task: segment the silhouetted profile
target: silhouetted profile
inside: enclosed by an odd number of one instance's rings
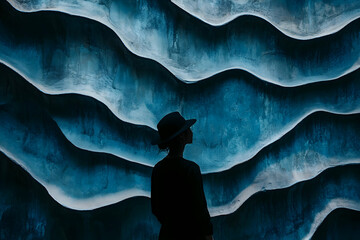
[[[159,139],[152,143],[158,145],[160,149],[168,149],[168,155],[156,164],[152,172],[151,187],[151,199],[152,211],[162,225],[159,236],[159,240],[175,240],[179,239],[186,240],[191,240],[212,239],[213,230],[203,189],[203,185],[202,178],[199,166],[194,162],[183,159],[184,145],[192,143],[192,132],[190,128],[196,121],[195,119],[185,120],[178,112],[174,112],[167,115],[160,120],[157,126],[159,135]]]

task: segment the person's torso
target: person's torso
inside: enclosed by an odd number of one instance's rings
[[[169,159],[164,159],[156,165],[157,171],[157,179],[160,203],[162,210],[166,215],[169,220],[169,224],[175,224],[193,225],[194,213],[196,212],[194,208],[194,201],[197,201],[190,191],[192,184],[197,184],[193,182],[194,169],[198,166],[193,162],[181,158],[167,158]]]

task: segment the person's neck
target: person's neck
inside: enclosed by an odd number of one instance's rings
[[[168,157],[183,157],[183,153],[177,152],[179,153],[173,152],[169,152]]]
[[[171,149],[168,154],[169,157],[183,157],[183,154],[185,146],[182,147],[177,149]]]

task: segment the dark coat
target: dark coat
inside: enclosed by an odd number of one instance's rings
[[[211,222],[203,189],[203,185],[202,178],[199,166],[193,162],[180,157],[172,158],[166,157],[155,165],[152,173],[151,186],[151,199],[152,211],[162,225],[159,238],[160,240],[175,239],[192,239],[196,240],[203,239],[208,235],[212,235],[213,231]]]

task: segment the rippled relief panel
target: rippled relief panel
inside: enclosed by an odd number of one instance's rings
[[[157,239],[159,226],[149,207],[151,167],[165,155],[149,144],[155,133],[156,122],[169,111],[179,111],[186,117],[199,119],[194,128],[194,143],[187,148],[185,156],[199,164],[203,173],[204,188],[214,226],[216,239],[262,238],[269,239],[306,239],[321,236],[338,236],[345,228],[351,238],[357,234],[349,225],[335,223],[333,215],[340,209],[349,210],[355,216],[359,216],[358,165],[360,161],[360,73],[358,69],[360,38],[359,6],[356,2],[336,1],[291,2],[286,0],[266,2],[230,1],[175,1],[21,0],[9,0],[0,2],[0,130],[1,172],[0,238],[81,239]],[[17,220],[27,227],[16,230]],[[337,228],[328,228],[326,224],[336,224]],[[18,182],[10,176],[14,173],[19,178]]]

